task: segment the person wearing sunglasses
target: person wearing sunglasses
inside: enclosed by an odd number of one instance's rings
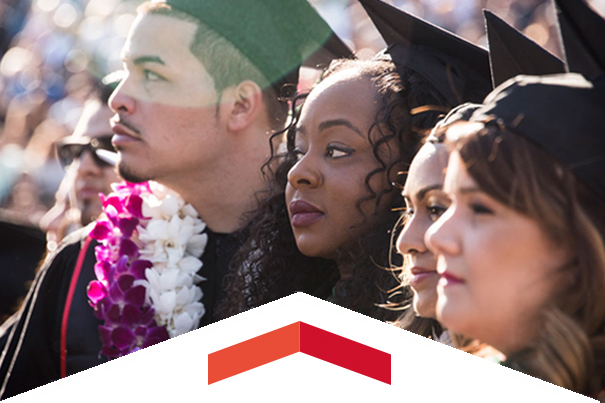
[[[92,336],[85,330],[98,327],[95,316],[89,314],[90,309],[85,298],[87,285],[94,276],[95,251],[94,246],[84,247],[85,240],[93,222],[102,211],[99,193],[110,194],[112,183],[121,181],[111,161],[116,154],[111,142],[112,133],[109,119],[114,115],[106,102],[122,76],[113,73],[102,80],[85,103],[80,117],[72,135],[64,138],[56,143],[57,156],[65,171],[65,176],[57,193],[55,206],[41,220],[40,227],[47,232],[47,248],[49,252],[38,273],[43,272],[48,268],[49,274],[35,280],[21,309],[35,305],[27,325],[23,327],[19,311],[5,321],[0,329],[0,345],[6,344],[12,332],[26,328],[32,337],[24,339],[21,348],[37,357],[31,361],[38,369],[28,368],[18,380],[18,388],[28,390],[41,383],[42,377],[53,377],[60,367],[58,349],[62,343],[69,352],[65,360],[65,372],[72,373],[102,363],[97,354],[88,354],[87,342]],[[14,386],[0,387],[0,393],[12,393]],[[83,249],[85,253],[79,269],[77,262]],[[75,303],[67,303],[69,294]],[[73,231],[79,227],[86,227],[79,231]],[[14,368],[19,372],[19,364]]]
[[[197,316],[203,304],[204,313],[197,325],[204,326],[215,321],[214,306],[223,296],[223,278],[239,241],[236,233],[244,227],[247,212],[255,207],[267,183],[260,169],[272,151],[268,144],[270,132],[283,129],[288,117],[288,105],[281,97],[298,83],[298,67],[307,58],[313,65],[350,52],[306,0],[251,2],[247,0],[221,1],[167,0],[142,3],[122,51],[124,73],[109,102],[116,115],[112,118],[113,142],[119,153],[118,169],[123,179],[137,183],[152,180],[177,192],[205,220],[207,240],[204,250],[194,250],[204,265],[195,273],[205,279],[200,285],[203,296],[195,292]],[[31,291],[22,308],[13,318],[16,323],[10,330],[0,329],[8,339],[0,357],[0,400],[105,362],[110,355],[100,353],[104,346],[101,339],[105,330],[90,305],[86,288],[94,280],[97,285],[95,247],[98,242],[88,235],[93,228],[70,234],[39,270]],[[79,164],[94,158],[89,151],[82,151]],[[323,47],[339,44],[335,51]],[[195,243],[202,246],[201,235]],[[110,347],[103,351],[113,355]]]
[[[65,138],[57,143],[57,154],[62,166],[67,170],[72,169],[75,174],[73,190],[73,199],[80,213],[80,222],[84,226],[96,219],[101,211],[101,204],[98,193],[108,194],[111,190],[110,184],[120,180],[111,162],[107,157],[107,153],[116,152],[111,143],[112,134],[109,120],[114,114],[107,105],[99,100],[89,100],[85,105],[82,116],[72,136]]]
[[[110,184],[120,180],[108,156],[116,152],[111,143],[112,134],[109,120],[113,113],[107,105],[108,94],[103,95],[102,90],[90,98],[85,104],[80,118],[72,135],[64,138],[56,143],[56,150],[58,159],[65,171],[65,175],[56,196],[56,204],[43,217],[40,222],[41,228],[47,232],[47,249],[52,252],[64,237],[73,230],[87,225],[96,219],[101,212],[102,207],[99,197],[99,193],[108,194],[111,190]]]

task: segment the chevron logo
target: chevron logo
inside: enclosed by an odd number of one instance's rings
[[[379,350],[302,322],[296,322],[286,326],[212,353],[208,354],[208,381],[209,385],[253,369],[296,353],[302,353],[391,385],[391,355]]]

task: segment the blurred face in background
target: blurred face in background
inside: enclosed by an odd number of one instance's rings
[[[87,225],[101,215],[102,207],[99,197],[99,193],[107,194],[111,192],[111,184],[121,180],[117,174],[115,168],[100,158],[99,154],[105,151],[116,152],[111,143],[112,134],[109,120],[113,113],[108,106],[97,100],[89,100],[85,104],[80,118],[72,136],[67,137],[57,143],[57,153],[61,164],[65,170],[65,174],[55,195],[56,203],[41,219],[39,225],[46,232],[47,244],[47,249],[53,251],[65,235],[81,226]]]
[[[111,142],[112,133],[109,120],[114,115],[110,108],[99,101],[90,101],[85,104],[83,112],[72,137],[74,143],[88,144],[93,147],[85,147],[75,153],[80,155],[73,155],[74,159],[69,169],[74,171],[74,184],[72,194],[72,199],[80,213],[80,220],[82,225],[86,225],[95,219],[101,212],[102,206],[98,194],[100,193],[107,194],[111,192],[111,184],[120,180],[114,168],[95,155],[97,149],[112,149]]]

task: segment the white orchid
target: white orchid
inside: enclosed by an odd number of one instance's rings
[[[147,297],[154,308],[156,313],[154,318],[159,325],[165,325],[171,338],[197,328],[206,309],[200,301],[203,295],[197,284],[204,279],[195,273],[203,266],[199,258],[204,252],[208,239],[207,234],[201,233],[206,227],[193,207],[185,202],[179,195],[165,187],[154,182],[149,182],[152,193],[140,195],[143,199],[142,213],[150,219],[146,225],[138,228],[138,239],[143,246],[140,250],[141,257],[152,262],[154,267],[146,270],[145,274],[147,281],[142,281],[147,290]]]

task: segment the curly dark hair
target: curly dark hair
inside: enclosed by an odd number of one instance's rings
[[[226,297],[218,308],[219,316],[226,317],[300,291],[322,298],[369,316],[383,320],[394,320],[398,313],[382,308],[388,304],[387,295],[399,283],[389,268],[400,265],[400,257],[393,253],[391,232],[399,218],[403,200],[399,191],[407,175],[397,172],[406,169],[419,147],[424,134],[450,106],[434,87],[415,71],[396,65],[390,60],[335,60],[323,74],[321,80],[346,69],[356,69],[360,77],[369,78],[376,89],[378,107],[374,122],[367,133],[374,155],[380,166],[367,174],[365,181],[367,195],[357,201],[357,209],[364,201],[375,200],[375,209],[371,217],[365,217],[364,224],[370,224],[370,229],[342,252],[350,263],[352,275],[349,279],[339,281],[339,271],[334,261],[322,258],[304,256],[298,249],[289,221],[285,199],[287,175],[298,159],[294,152],[295,128],[300,112],[297,101],[305,99],[304,94],[293,101],[293,120],[286,131],[273,135],[270,140],[272,151],[285,133],[286,146],[284,151],[274,153],[262,169],[270,183],[267,194],[259,195],[259,209],[253,212],[244,233],[250,234],[232,261],[232,271],[226,278]],[[370,186],[371,179],[377,174],[397,180],[378,192]],[[381,157],[383,148],[395,143],[400,155],[394,162],[386,161]],[[383,213],[378,220],[378,205],[383,197],[390,197],[391,208],[386,219]]]

